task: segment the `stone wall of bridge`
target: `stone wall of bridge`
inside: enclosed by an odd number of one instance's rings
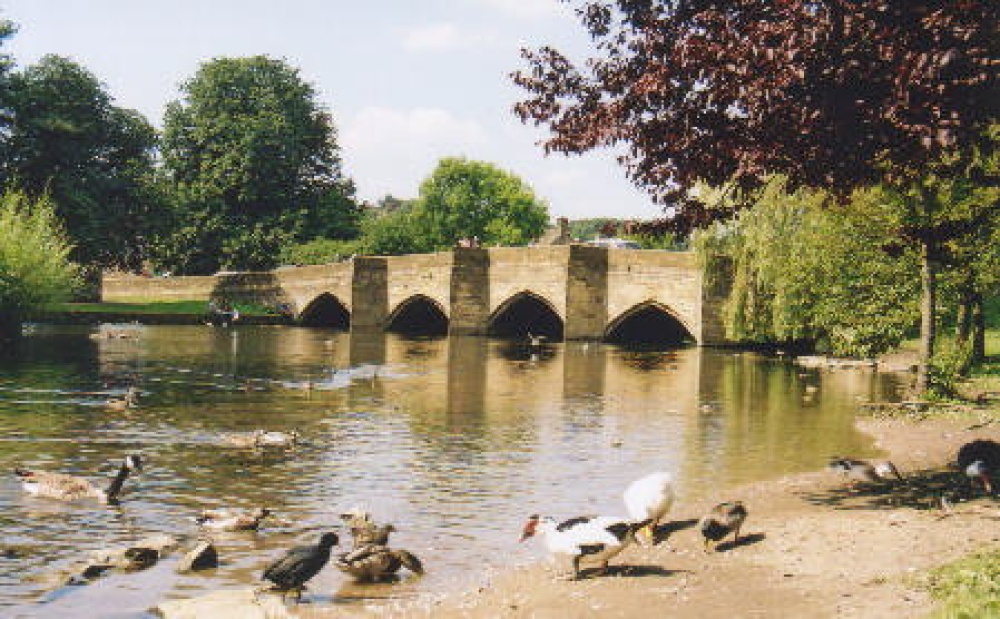
[[[338,303],[348,314],[351,329],[387,329],[401,309],[420,303],[431,306],[446,319],[450,334],[489,334],[498,319],[513,305],[527,298],[545,308],[562,324],[563,337],[568,340],[603,340],[618,326],[640,312],[656,312],[674,319],[699,344],[726,344],[719,311],[725,291],[705,288],[701,271],[692,252],[614,249],[583,245],[516,248],[459,248],[441,253],[385,257],[357,257],[351,261],[324,265],[289,267],[262,273],[224,273],[213,276],[156,278],[122,275],[105,275],[101,288],[104,301],[206,300],[221,295],[233,301],[247,301],[275,306],[283,303],[300,319],[321,303]]]

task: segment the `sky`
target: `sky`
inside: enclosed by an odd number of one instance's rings
[[[646,194],[632,186],[612,152],[589,153],[581,156],[545,155],[538,144],[546,130],[521,123],[512,112],[513,103],[527,97],[509,78],[511,72],[526,68],[519,49],[550,45],[574,57],[584,57],[591,48],[589,38],[570,8],[556,0],[3,0],[0,15],[20,28],[5,47],[21,68],[50,53],[68,57],[91,71],[105,86],[117,106],[139,110],[154,126],[161,127],[164,105],[182,98],[180,86],[213,58],[264,55],[285,60],[317,92],[317,102],[333,115],[346,174],[355,181],[359,198],[373,203],[388,194],[405,199],[417,197],[420,182],[431,174],[440,158],[458,156],[490,163],[523,179],[548,206],[552,216],[569,218],[610,217],[650,219],[662,213]]]

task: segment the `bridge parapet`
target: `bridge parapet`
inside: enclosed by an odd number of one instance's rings
[[[720,312],[725,291],[705,288],[701,269],[692,253],[651,250],[612,249],[585,245],[516,248],[456,248],[450,252],[390,257],[362,256],[340,263],[299,267],[284,267],[271,272],[218,274],[214,276],[154,278],[124,275],[104,275],[101,297],[107,301],[205,300],[223,295],[234,301],[249,301],[270,305],[285,304],[303,321],[316,306],[310,325],[336,319],[339,326],[355,329],[388,329],[402,309],[422,304],[426,306],[408,318],[437,314],[450,334],[522,334],[535,328],[532,322],[541,314],[550,333],[568,340],[601,340],[611,338],[623,325],[640,317],[653,329],[671,319],[695,341],[705,344],[725,344]]]

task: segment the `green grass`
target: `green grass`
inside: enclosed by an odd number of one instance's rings
[[[964,619],[1000,617],[1000,550],[991,550],[973,554],[951,563],[938,567],[927,574],[923,585],[941,604],[937,611],[930,616],[936,619]]]
[[[207,312],[207,301],[187,301],[156,302],[148,303],[125,303],[121,302],[111,303],[69,303],[53,304],[45,306],[44,310],[48,312],[61,313],[102,313],[125,314],[203,314]],[[268,308],[254,304],[240,303],[234,303],[235,307],[242,313],[249,315],[269,315],[274,313]]]

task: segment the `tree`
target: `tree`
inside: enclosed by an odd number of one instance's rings
[[[146,256],[145,241],[156,214],[156,203],[150,191],[156,135],[151,125],[137,112],[116,107],[96,76],[67,58],[49,55],[11,77],[9,96],[12,114],[5,159],[0,163],[5,181],[22,189],[35,200],[47,195],[75,245],[71,258],[82,264],[102,266],[137,267]]]
[[[6,161],[9,157],[7,136],[8,137],[13,117],[12,104],[10,93],[10,74],[14,65],[13,58],[8,54],[0,54],[0,137],[0,161]],[[14,23],[7,20],[0,19],[0,47],[17,31]],[[6,186],[8,179],[2,174],[2,166],[0,166],[0,186]]]
[[[76,268],[68,259],[71,248],[61,224],[55,216],[51,202],[45,199],[34,202],[22,193],[8,191],[0,197],[0,340],[10,339],[20,333],[20,323],[42,304],[66,299],[76,286]]]
[[[915,251],[886,253],[881,247],[892,238],[897,204],[878,190],[857,191],[843,209],[824,209],[825,194],[803,188],[788,194],[783,179],[774,178],[760,194],[752,208],[740,211],[733,220],[717,223],[696,235],[695,244],[709,277],[728,277],[730,290],[724,313],[728,336],[735,341],[815,346],[824,351],[845,355],[872,356],[898,345],[909,335],[918,313]]]
[[[415,216],[427,237],[431,247],[441,249],[453,246],[458,239],[478,237],[481,243],[505,245],[524,245],[541,236],[549,219],[547,207],[520,178],[489,163],[459,158],[444,158],[420,187]]]
[[[532,96],[514,107],[522,120],[547,125],[553,134],[544,142],[547,151],[574,153],[605,146],[626,145],[622,160],[632,181],[675,210],[678,227],[700,226],[732,216],[734,211],[688,199],[687,192],[698,182],[746,189],[759,186],[770,173],[786,174],[792,190],[801,185],[822,188],[843,198],[859,187],[883,183],[907,201],[912,217],[898,236],[920,247],[922,266],[921,368],[916,389],[925,392],[935,337],[935,285],[941,242],[977,219],[955,220],[927,184],[930,177],[987,181],[986,170],[974,166],[975,150],[995,148],[984,141],[984,130],[1000,111],[997,63],[1000,52],[1000,6],[997,2],[884,0],[735,0],[723,4],[713,0],[617,2],[581,1],[578,13],[596,44],[597,54],[581,69],[553,48],[524,52],[530,68],[512,76]]]
[[[181,87],[186,99],[169,103],[164,116],[163,160],[176,190],[175,230],[159,246],[159,262],[183,273],[212,273],[220,267],[265,268],[275,265],[282,247],[319,238],[348,238],[356,235],[359,209],[354,199],[354,185],[343,175],[332,117],[317,104],[315,90],[300,78],[297,71],[280,60],[259,56],[247,58],[220,58],[203,64],[195,76]]]

